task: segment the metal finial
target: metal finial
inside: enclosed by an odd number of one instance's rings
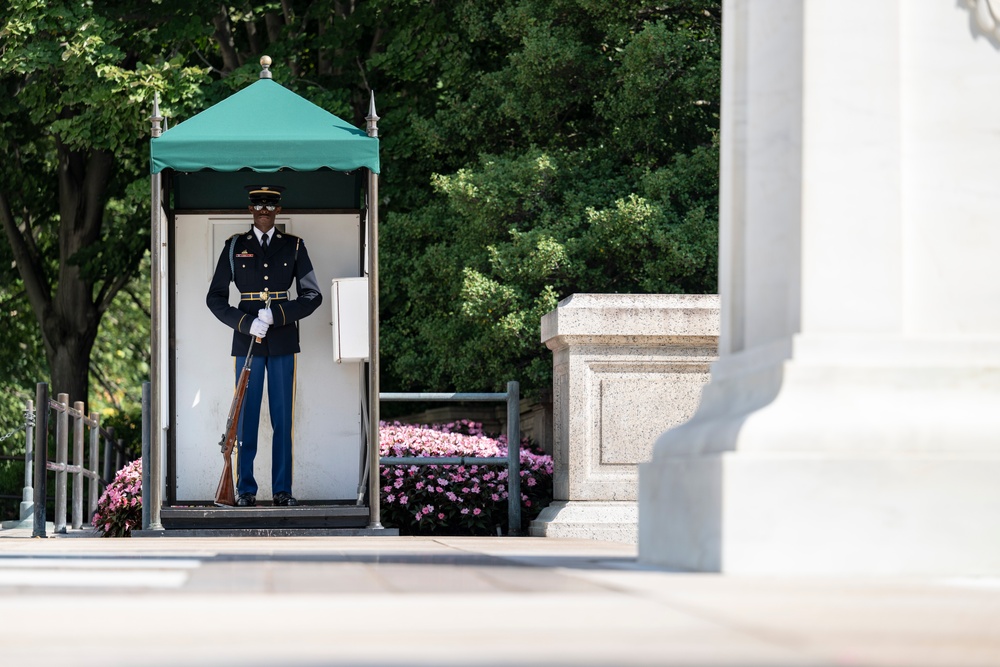
[[[272,79],[272,74],[269,70],[272,63],[270,56],[265,55],[260,58],[260,65],[263,67],[259,75],[259,79]]]
[[[370,105],[368,115],[366,118],[367,123],[366,128],[366,133],[371,137],[378,137],[378,131],[377,122],[380,118],[376,112],[374,91],[371,91],[370,100]]]
[[[150,118],[152,123],[151,130],[151,135],[155,138],[161,136],[162,132],[161,125],[165,118],[160,114],[159,103],[159,93],[155,91],[154,96],[153,114]]]

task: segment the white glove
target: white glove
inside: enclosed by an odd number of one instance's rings
[[[268,306],[268,308],[260,309],[258,312],[258,318],[268,325],[273,325],[274,323],[273,315],[271,310]]]
[[[252,323],[250,327],[250,334],[258,338],[264,338],[270,326],[260,318],[256,318]]]

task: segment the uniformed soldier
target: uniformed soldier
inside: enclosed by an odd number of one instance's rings
[[[238,428],[237,489],[237,507],[255,506],[258,486],[253,473],[264,381],[266,375],[272,428],[272,498],[275,506],[293,506],[298,504],[292,493],[292,424],[296,354],[300,351],[297,321],[316,311],[323,299],[304,243],[300,238],[275,229],[275,219],[281,211],[282,186],[247,186],[254,226],[245,233],[234,235],[224,245],[206,299],[208,307],[219,320],[234,329],[231,354],[240,359],[246,356],[253,336],[262,340],[254,343],[250,377]],[[229,304],[229,284],[233,280],[241,296],[238,307]],[[289,291],[295,279],[297,297],[292,299]],[[235,364],[237,378],[242,364]]]

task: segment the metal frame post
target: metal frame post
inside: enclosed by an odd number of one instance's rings
[[[520,480],[520,413],[519,382],[510,380],[507,385],[507,433],[508,455],[508,528],[510,536],[521,535],[521,503]]]
[[[89,505],[88,522],[92,521],[93,515],[97,511],[99,498],[99,480],[100,470],[99,459],[100,415],[98,412],[91,412],[89,424],[90,428],[89,435],[89,457],[90,467],[89,469],[92,474],[89,481]]]
[[[73,451],[73,466],[78,469],[73,472],[72,485],[72,529],[82,529],[83,519],[83,477],[82,472],[84,468],[84,411],[85,407],[83,401],[75,401],[74,406]]]
[[[34,503],[33,476],[34,434],[34,403],[30,399],[26,402],[25,419],[25,460],[24,483],[22,494],[22,500],[19,510],[19,519],[24,521],[33,514]]]
[[[106,431],[104,442],[104,454],[102,472],[102,477],[106,486],[113,481],[115,472],[114,468],[114,448],[113,444],[114,428],[110,426]]]
[[[150,412],[151,386],[149,382],[143,382],[142,387],[141,406],[142,414],[141,455],[142,459],[142,530],[148,530],[150,522],[150,482],[151,478],[149,465],[151,440],[150,435]]]
[[[150,380],[156,400],[151,402],[149,470],[150,485],[149,502],[150,518],[149,529],[162,530],[160,512],[162,500],[162,448],[161,443],[165,415],[161,414],[164,369],[161,362],[161,344],[162,282],[164,267],[163,257],[165,246],[165,241],[161,224],[161,174],[151,174],[151,349]],[[161,123],[165,120],[160,114],[158,92],[154,97],[154,106],[151,121],[151,137],[156,138],[162,135]]]
[[[369,318],[369,420],[367,437],[369,448],[369,504],[370,518],[368,529],[383,529],[380,520],[380,445],[379,424],[380,420],[379,345],[378,226],[378,174],[369,169],[367,198],[368,210],[368,260]],[[374,93],[372,90],[366,130],[369,137],[378,138],[377,122],[379,118],[375,108]]]
[[[60,392],[57,396],[57,402],[60,406],[56,419],[56,464],[62,466],[62,470],[56,470],[55,477],[55,499],[54,532],[59,533],[65,533],[67,525],[66,517],[67,501],[67,473],[65,467],[68,461],[68,432],[69,428],[68,399],[68,394]]]
[[[47,471],[46,467],[49,400],[48,384],[39,382],[36,386],[36,397],[35,404],[36,416],[35,420],[34,467],[34,491],[33,525],[32,537],[46,537],[46,515]]]

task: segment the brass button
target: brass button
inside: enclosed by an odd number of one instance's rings
[[[265,261],[264,266],[266,268],[268,268],[268,265]]]
[[[268,276],[264,276],[264,280],[268,280]]]

